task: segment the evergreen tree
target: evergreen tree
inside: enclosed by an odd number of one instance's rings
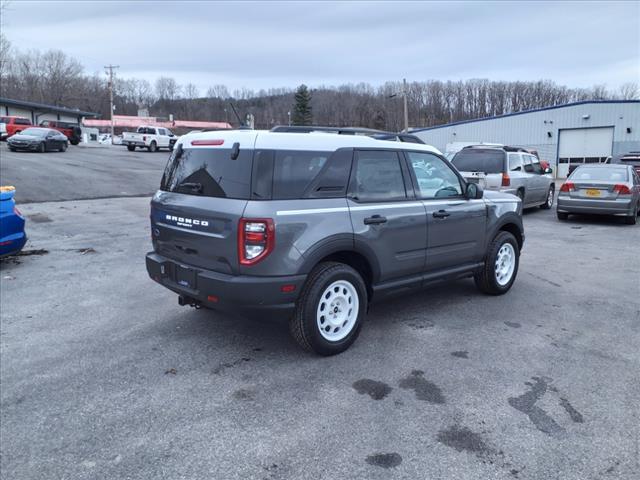
[[[297,88],[295,95],[295,104],[293,109],[292,120],[293,125],[312,125],[311,93],[306,85],[302,84]]]

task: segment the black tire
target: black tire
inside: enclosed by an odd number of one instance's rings
[[[38,153],[45,153],[46,151],[46,147],[44,143],[45,142],[41,143],[40,143],[37,150]]]
[[[522,202],[524,205],[524,201],[525,193],[523,189],[518,189],[516,193],[516,195]]]
[[[355,341],[359,334],[367,309],[367,292],[365,284],[359,273],[348,265],[335,262],[325,262],[316,266],[310,273],[297,301],[294,313],[289,323],[290,332],[295,340],[303,349],[325,356],[335,355],[344,351]],[[337,341],[330,341],[321,334],[318,324],[323,318],[317,319],[317,311],[321,306],[321,302],[326,289],[335,281],[345,281],[355,288],[358,298],[358,310],[353,326],[347,336]]]
[[[60,147],[59,150],[61,152],[65,152],[67,150],[68,146],[66,142],[63,142]]]
[[[500,231],[492,241],[489,246],[486,253],[482,269],[474,275],[474,280],[478,289],[484,293],[491,295],[501,295],[506,293],[512,286],[517,276],[519,264],[519,257],[520,253],[518,243],[513,234],[505,231]],[[500,250],[505,244],[510,244],[515,255],[515,263],[514,268],[508,281],[504,284],[500,284],[496,277],[496,266],[498,254]]]
[[[552,184],[549,188],[549,189],[545,203],[540,206],[541,209],[543,209],[547,210],[552,208],[553,204],[555,189],[553,185]]]
[[[11,152],[15,152],[18,150],[12,147],[9,147],[9,149]]]
[[[76,138],[74,138],[70,140],[71,145],[77,146],[80,142],[80,140]]]
[[[639,212],[639,206],[636,206],[635,213],[631,216],[626,217],[625,220],[626,224],[631,225],[635,225],[637,222],[637,220]]]
[[[569,214],[565,212],[557,212],[557,216],[558,220],[563,221],[564,221],[568,220]]]
[[[148,147],[147,147],[149,152],[153,153],[157,151],[157,145],[155,141],[152,141]]]
[[[135,151],[135,146],[131,145],[127,145],[128,152],[129,151]]]

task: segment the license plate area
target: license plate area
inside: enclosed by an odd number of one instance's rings
[[[601,191],[597,189],[587,189],[585,193],[587,197],[600,197],[601,195]]]
[[[193,269],[186,266],[180,265],[175,265],[175,281],[178,285],[194,290],[196,289],[196,271]]]

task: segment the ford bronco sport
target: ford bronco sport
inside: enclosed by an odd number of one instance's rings
[[[370,302],[439,281],[473,277],[479,289],[494,296],[508,292],[517,275],[520,251],[524,241],[521,200],[512,194],[483,191],[481,186],[467,182],[435,148],[426,145],[382,140],[370,136],[327,133],[288,133],[244,130],[193,133],[180,138],[168,162],[160,186],[151,203],[151,230],[153,249],[145,258],[149,277],[178,294],[180,304],[244,314],[274,314],[288,317],[292,335],[302,347],[322,355],[333,355],[347,349],[357,338]]]

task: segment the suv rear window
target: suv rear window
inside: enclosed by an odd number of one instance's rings
[[[250,199],[251,167],[253,150],[241,150],[237,160],[231,160],[231,149],[219,149],[199,148],[183,149],[179,148],[174,150],[166,166],[162,179],[160,189],[166,191],[202,196],[241,199]]]
[[[503,173],[505,160],[505,154],[502,150],[490,149],[463,149],[454,156],[451,163],[460,171],[473,172],[482,172],[486,174]]]

